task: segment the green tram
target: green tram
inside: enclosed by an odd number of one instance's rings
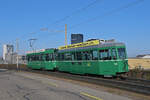
[[[109,43],[105,42],[107,43],[101,43],[97,45],[82,47],[73,48],[67,49],[63,49],[58,51],[58,64],[57,62],[58,69],[59,71],[63,71],[72,73],[81,74],[91,74],[109,76],[114,76],[128,72],[128,62],[127,57],[126,48],[124,43],[117,43],[115,42]]]
[[[127,57],[126,48],[124,43],[114,42],[101,42],[98,40],[94,41],[92,41],[80,43],[69,45],[64,46],[60,47],[57,49],[47,49],[39,52],[29,53],[27,55],[28,62],[27,65],[29,68],[34,69],[54,70],[57,69],[55,70],[66,72],[78,74],[91,74],[107,76],[115,76],[123,74],[129,71],[128,68],[128,62]]]
[[[55,49],[44,49],[46,50],[42,50],[37,52],[28,53],[27,56],[28,64],[27,62],[27,67],[33,69],[37,69],[50,70],[54,70],[56,67],[56,56],[55,55],[57,54],[57,50]]]

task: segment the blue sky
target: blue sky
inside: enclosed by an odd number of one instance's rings
[[[1,33],[0,40],[0,53],[2,53],[2,44],[11,44],[15,45],[16,38],[18,38],[20,47],[20,54],[30,50],[29,45],[28,39],[33,38],[38,38],[33,46],[37,49],[46,48],[55,48],[64,45],[65,33],[63,32],[54,32],[40,31],[41,28],[48,28],[49,31],[61,31],[65,29],[65,23],[68,27],[68,43],[70,43],[70,37],[71,33],[80,33],[84,34],[84,40],[91,38],[112,39],[112,38],[125,43],[127,47],[128,54],[130,57],[139,54],[145,54],[150,53],[150,44],[149,46],[150,40],[150,14],[149,12],[150,8],[149,3],[150,5],[150,0],[141,0],[141,2],[135,5],[129,7],[125,9],[122,9],[117,12],[113,12],[112,14],[106,14],[113,10],[124,6],[132,2],[139,1],[137,0],[97,0],[97,2],[90,6],[86,9],[80,10],[81,8],[85,7],[95,0],[0,0],[0,35]],[[63,18],[69,14],[70,17],[60,22],[56,23],[55,22]],[[97,19],[90,21],[86,20],[97,17]]]

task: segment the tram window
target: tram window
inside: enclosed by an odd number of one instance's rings
[[[57,60],[59,60],[60,62],[61,58],[60,60],[61,55],[59,54],[58,53]]]
[[[35,55],[32,56],[32,61],[35,61]]]
[[[39,55],[39,61],[41,61],[41,55]]]
[[[71,55],[71,59],[74,60],[75,60],[75,53],[72,53]]]
[[[92,51],[84,51],[82,54],[82,59],[85,60],[92,60]]]
[[[30,55],[29,57],[29,61],[32,61],[32,59]]]
[[[32,56],[30,56],[30,61],[32,61]]]
[[[38,54],[36,59],[39,60],[39,56]]]
[[[48,54],[48,60],[51,61],[51,54]]]
[[[37,61],[37,55],[35,55],[34,60]]]
[[[32,56],[31,60],[34,61],[34,56]]]
[[[27,58],[27,61],[30,61],[30,56],[27,56],[26,60]]]
[[[52,54],[49,54],[49,60],[52,61],[53,59],[53,58]]]
[[[98,52],[97,51],[93,51],[92,54],[93,55],[92,60],[98,60]]]
[[[37,55],[35,55],[34,58],[35,61],[37,61]]]
[[[125,48],[118,48],[118,55],[120,59],[125,59],[126,57]]]
[[[110,49],[106,49],[104,50],[100,50],[100,60],[111,60],[111,55],[110,57],[111,52],[110,54]]]
[[[34,61],[34,54],[32,57],[32,61]]]
[[[48,61],[48,54],[45,55],[45,60]]]
[[[52,55],[52,62],[55,58],[55,55],[54,54],[50,54]]]
[[[76,54],[77,60],[82,60],[82,56],[81,52],[77,52]]]
[[[39,61],[39,54],[37,58]]]
[[[33,57],[33,61],[35,61],[35,54]]]
[[[49,59],[48,57],[49,62],[50,61],[53,61],[54,59],[54,55],[52,54],[48,54]]]
[[[32,61],[32,56],[30,56],[30,61]]]
[[[57,60],[60,61],[61,60],[60,57],[61,56],[58,52],[57,56]]]
[[[112,59],[116,60],[117,59],[116,50],[115,48],[112,48]]]
[[[42,61],[46,60],[45,59],[45,55],[43,53],[42,55]]]
[[[61,55],[62,60],[64,60],[64,54]]]
[[[88,54],[88,60],[92,60],[93,56],[93,53],[92,55],[93,51],[89,51]]]
[[[36,56],[34,55],[33,57],[33,61],[36,61]]]
[[[36,55],[35,58],[36,61],[40,60],[39,59],[39,55]]]
[[[29,56],[28,55],[26,59],[28,60],[26,61],[31,61],[31,57]]]
[[[29,61],[32,61],[32,56],[29,56]]]
[[[46,58],[45,56],[46,60],[47,61],[51,60],[49,58],[49,54],[46,54]]]
[[[82,60],[87,60],[88,56],[86,51],[84,52],[82,52]]]
[[[42,61],[43,61],[43,55],[41,53],[39,56],[39,60]]]
[[[29,59],[27,55],[25,58],[25,60],[30,61],[27,59]]]
[[[64,54],[59,54],[60,58],[60,60],[64,60]]]
[[[71,54],[69,53],[65,53],[65,60],[71,60],[72,58],[71,59]]]
[[[36,56],[34,54],[33,59],[34,62],[36,60]]]
[[[56,53],[54,53],[54,60],[58,60],[58,54]]]

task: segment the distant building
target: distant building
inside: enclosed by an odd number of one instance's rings
[[[79,43],[83,42],[83,34],[71,34],[71,44]]]
[[[6,64],[16,64],[16,61],[17,53],[6,53],[5,56],[5,60],[4,60]]]
[[[17,60],[17,54],[18,53],[14,52],[14,46],[12,45],[6,44],[4,45],[3,46],[3,57],[2,62],[0,59],[1,62],[0,63],[9,64],[16,64]],[[26,64],[26,56],[24,55],[18,55],[19,60],[19,64]]]
[[[143,55],[139,55],[135,56],[138,58],[142,58],[145,59],[143,58],[150,59],[150,54],[147,54]]]
[[[5,62],[5,64],[16,64],[17,62],[17,53],[13,53],[11,54],[6,54],[6,59],[4,60]],[[24,55],[18,55],[18,63],[21,64],[26,64],[26,56]]]
[[[6,44],[4,45],[3,46],[3,60],[6,60],[6,55],[9,55],[13,53],[14,52],[14,48],[13,45],[10,45]]]

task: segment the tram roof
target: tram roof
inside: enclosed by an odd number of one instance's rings
[[[115,42],[111,43],[107,42],[109,43],[102,43],[98,45],[91,46],[83,47],[73,48],[60,50],[57,52],[62,52],[73,51],[85,49],[99,48],[107,47],[120,46],[125,46],[125,44],[120,42]]]

